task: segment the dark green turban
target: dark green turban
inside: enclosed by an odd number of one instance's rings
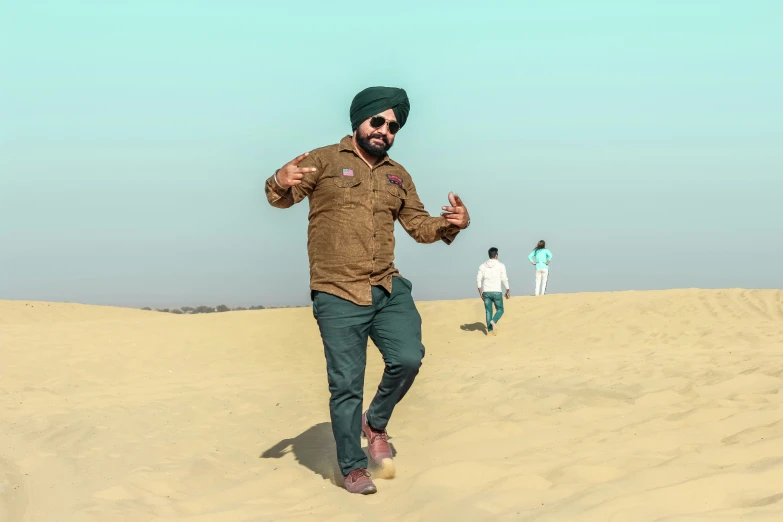
[[[352,128],[354,131],[366,120],[371,117],[390,109],[393,109],[396,118],[399,123],[401,128],[404,126],[410,111],[410,105],[406,90],[399,88],[377,86],[365,89],[356,95],[353,100],[350,109],[350,117]]]

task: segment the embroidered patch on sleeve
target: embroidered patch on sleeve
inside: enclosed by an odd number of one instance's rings
[[[388,178],[390,183],[397,185],[401,187],[402,187],[403,183],[402,178],[396,175],[390,174],[388,174],[387,177]]]

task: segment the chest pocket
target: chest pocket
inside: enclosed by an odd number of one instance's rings
[[[385,205],[390,209],[395,218],[404,205],[407,195],[406,190],[398,185],[387,182],[385,189],[381,190],[382,200]]]
[[[333,183],[336,199],[341,206],[346,206],[350,205],[352,201],[356,201],[358,197],[359,186],[361,183],[361,178],[358,176],[343,176],[341,175],[332,177],[331,183]]]

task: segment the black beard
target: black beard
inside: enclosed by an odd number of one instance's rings
[[[379,134],[373,134],[363,137],[357,134],[357,142],[362,149],[369,154],[375,157],[383,157],[391,147],[391,146],[383,135]],[[371,138],[379,138],[386,144],[382,146],[377,146],[371,143]]]

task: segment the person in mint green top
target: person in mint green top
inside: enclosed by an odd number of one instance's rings
[[[544,240],[541,240],[530,254],[528,258],[531,263],[536,267],[536,277],[535,296],[545,295],[548,278],[548,268],[552,258],[552,253],[546,248],[546,244]]]

